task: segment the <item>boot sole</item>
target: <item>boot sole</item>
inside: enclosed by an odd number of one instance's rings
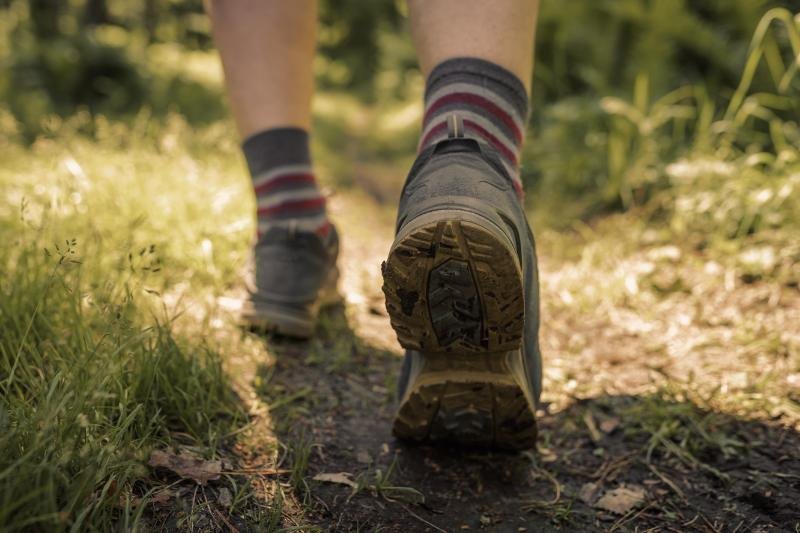
[[[382,268],[387,311],[400,343],[406,349],[429,353],[478,354],[516,350],[520,347],[524,325],[524,304],[523,277],[513,243],[493,222],[471,212],[449,209],[436,211],[419,216],[399,233]]]
[[[387,310],[401,346],[412,351],[412,365],[405,393],[400,401],[393,428],[397,438],[420,442],[448,442],[460,445],[518,450],[534,447],[536,439],[535,402],[529,397],[521,349],[524,326],[524,287],[522,274],[513,243],[493,222],[471,212],[447,209],[425,214],[408,223],[398,235],[382,268]]]
[[[513,450],[530,449],[536,445],[537,429],[533,401],[527,397],[523,388],[524,378],[519,361],[522,355],[518,352],[488,353],[481,356],[467,356],[447,354],[417,354],[417,369],[412,368],[407,391],[402,399],[394,422],[393,431],[398,438],[417,442],[452,443],[463,446],[486,447]]]
[[[309,339],[313,334],[316,321],[312,318],[301,317],[289,312],[284,312],[277,308],[267,310],[261,308],[255,313],[242,316],[242,320],[248,329],[256,333],[263,334],[273,334],[300,339]]]

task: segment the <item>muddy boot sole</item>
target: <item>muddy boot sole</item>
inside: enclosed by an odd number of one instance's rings
[[[517,351],[504,353],[488,353],[476,356],[413,353],[408,387],[400,403],[392,431],[398,438],[418,442],[441,442],[469,446],[519,450],[535,447],[537,432],[534,403],[526,394],[522,384],[525,379],[521,364],[521,354]]]
[[[482,354],[515,350],[520,347],[524,324],[524,298],[522,274],[513,244],[501,229],[488,219],[470,212],[453,209],[443,209],[422,215],[407,224],[397,236],[382,269],[387,312],[400,343],[406,349],[430,353]]]

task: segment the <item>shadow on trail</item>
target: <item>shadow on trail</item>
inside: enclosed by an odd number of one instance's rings
[[[800,519],[800,432],[768,422],[745,420],[701,408],[690,402],[661,395],[609,396],[577,400],[559,412],[540,412],[539,451],[515,454],[405,445],[391,436],[394,381],[402,361],[396,352],[371,347],[353,332],[341,307],[324,313],[315,339],[304,343],[268,340],[268,348],[278,356],[275,366],[261,368],[262,383],[258,392],[270,405],[276,433],[288,449],[286,467],[297,466],[294,489],[299,500],[305,502],[307,519],[325,531],[454,531],[483,529],[492,531],[605,530],[655,527],[702,531],[751,531],[777,528],[793,530]],[[643,498],[627,512],[616,514],[598,507],[597,498],[619,487],[642,489]],[[359,487],[312,480],[319,473],[343,473]]]

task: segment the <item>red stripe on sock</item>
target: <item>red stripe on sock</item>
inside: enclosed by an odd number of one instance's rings
[[[524,199],[525,193],[522,186],[521,182],[517,180],[512,178],[512,184],[518,197],[520,200]]]
[[[471,129],[486,140],[515,166],[518,164],[516,153],[507,147],[503,142],[477,123],[467,119],[463,119],[464,129]]]
[[[315,176],[310,173],[294,173],[292,174],[279,175],[260,185],[255,188],[255,194],[260,195],[266,193],[279,187],[288,184],[298,185],[303,184],[310,184],[315,182]]]
[[[467,119],[463,119],[464,129],[469,129],[492,145],[497,150],[515,167],[518,163],[517,154],[499,139],[477,123]],[[424,149],[432,139],[441,134],[447,129],[447,122],[442,122],[435,126],[425,135],[420,144],[420,149]]]
[[[325,197],[320,197],[318,198],[300,200],[289,200],[273,206],[260,208],[257,210],[258,216],[265,216],[281,214],[294,211],[299,211],[322,208],[326,203]]]
[[[424,137],[420,143],[419,148],[420,151],[426,147],[429,143],[431,139],[437,136],[442,133],[447,129],[447,124],[445,120],[432,128]]]
[[[323,238],[327,238],[327,237],[330,232],[331,227],[331,223],[326,219],[316,230],[316,233],[322,237]]]
[[[522,133],[514,121],[512,117],[501,108],[486,98],[470,93],[461,93],[457,92],[444,95],[434,102],[427,110],[424,117],[424,123],[428,123],[432,115],[445,105],[462,103],[477,106],[492,114],[511,130],[517,143],[521,143],[523,137]]]

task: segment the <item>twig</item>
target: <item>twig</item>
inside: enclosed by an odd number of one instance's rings
[[[232,524],[226,519],[222,512],[215,508],[210,506],[210,507],[219,517],[222,520],[232,533],[239,533],[239,530]]]
[[[532,508],[539,507],[549,507],[554,505],[560,501],[561,493],[561,485],[555,477],[546,470],[538,467],[534,467],[535,471],[544,475],[552,484],[554,488],[555,495],[553,499],[549,501],[539,500],[532,500],[526,507]]]
[[[695,515],[691,520],[682,524],[682,527],[686,528],[696,522],[700,515],[696,514]]]
[[[624,516],[620,518],[617,522],[615,522],[609,530],[610,533],[616,530],[617,528],[622,526],[626,522],[634,520],[643,513],[654,505],[651,503],[646,506],[637,512],[635,509],[629,512]],[[630,516],[635,512],[637,513],[633,516]]]
[[[700,515],[700,516],[711,529],[713,532],[718,533],[721,531],[720,527],[716,526],[716,524],[712,524],[705,515],[702,512],[698,514]]]
[[[205,499],[205,503],[211,513],[211,520],[218,529],[219,525],[214,517],[213,512],[215,511],[209,501],[204,487],[201,487],[203,498]]]
[[[418,515],[412,511],[407,507],[399,502],[395,502],[412,516],[430,527],[431,527],[440,532],[447,533],[447,531],[426,520]]]
[[[257,469],[241,469],[237,470],[222,471],[221,474],[244,475],[263,475],[267,476],[274,475],[281,475],[290,473],[291,471],[287,469],[265,469],[261,470]]]
[[[659,471],[652,463],[648,462],[647,465],[651,471],[673,490],[682,500],[686,501],[687,499],[685,495],[681,489],[670,479]]]

